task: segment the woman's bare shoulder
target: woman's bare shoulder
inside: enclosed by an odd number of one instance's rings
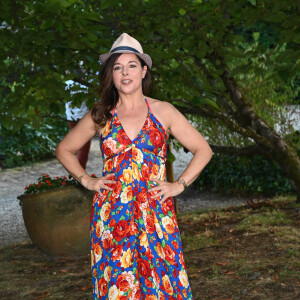
[[[84,126],[86,130],[93,130],[98,133],[104,128],[102,128],[95,122],[92,116],[91,111],[90,111],[80,120],[81,126]]]
[[[152,110],[155,111],[164,113],[165,112],[167,113],[171,111],[175,110],[175,107],[170,103],[169,102],[156,99],[147,97],[148,102]]]
[[[147,98],[149,104],[151,108],[152,112],[155,116],[160,122],[168,133],[169,133],[169,129],[172,123],[172,119],[174,119],[174,115],[176,115],[177,109],[170,103],[166,101],[163,101],[151,98]]]

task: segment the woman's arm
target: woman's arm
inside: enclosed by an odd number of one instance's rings
[[[93,138],[97,131],[96,129],[96,125],[92,119],[90,112],[85,115],[73,129],[67,134],[59,144],[56,150],[56,157],[69,173],[77,180],[86,188],[90,190],[94,190],[99,193],[101,188],[112,190],[111,188],[106,186],[106,184],[111,184],[115,183],[115,181],[107,179],[115,174],[108,174],[104,177],[96,178],[90,177],[82,167],[79,162],[77,158],[76,154],[87,142]]]
[[[159,118],[164,121],[163,123],[170,134],[174,136],[178,141],[194,155],[188,166],[179,178],[183,179],[187,185],[190,185],[200,174],[212,157],[213,153],[209,145],[204,138],[188,121],[174,106],[164,101],[161,105]],[[169,197],[178,195],[184,190],[184,186],[178,182],[171,183],[159,181],[155,181],[160,185],[150,190],[151,191],[160,191],[153,198],[164,196],[160,202],[164,202]]]

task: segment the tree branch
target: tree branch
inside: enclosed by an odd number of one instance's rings
[[[241,124],[236,123],[229,115],[216,111],[214,111],[198,107],[183,107],[174,105],[184,114],[189,114],[206,117],[213,119],[217,119],[222,121],[223,123],[227,125],[227,127],[233,131],[242,135],[253,139],[259,143],[262,144],[266,145],[271,146],[271,145],[268,140],[267,140],[259,135],[253,130],[250,128],[244,128],[239,125]]]
[[[217,91],[217,84],[215,78],[212,76],[207,68],[201,61],[197,56],[194,56],[195,62],[198,67],[203,71],[211,86],[215,88]],[[227,100],[225,97],[217,93],[214,93],[217,99],[222,106],[226,111],[229,114],[234,115],[235,111],[235,110]]]

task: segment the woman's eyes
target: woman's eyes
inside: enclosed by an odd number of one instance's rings
[[[117,67],[113,67],[115,68],[112,70],[117,71],[124,69],[120,66],[115,66]],[[130,63],[129,68],[135,68],[138,67],[134,64],[131,64]]]

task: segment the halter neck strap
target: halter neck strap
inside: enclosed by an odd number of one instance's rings
[[[145,98],[146,103],[148,107],[148,110],[153,114],[151,107],[147,99]]]

